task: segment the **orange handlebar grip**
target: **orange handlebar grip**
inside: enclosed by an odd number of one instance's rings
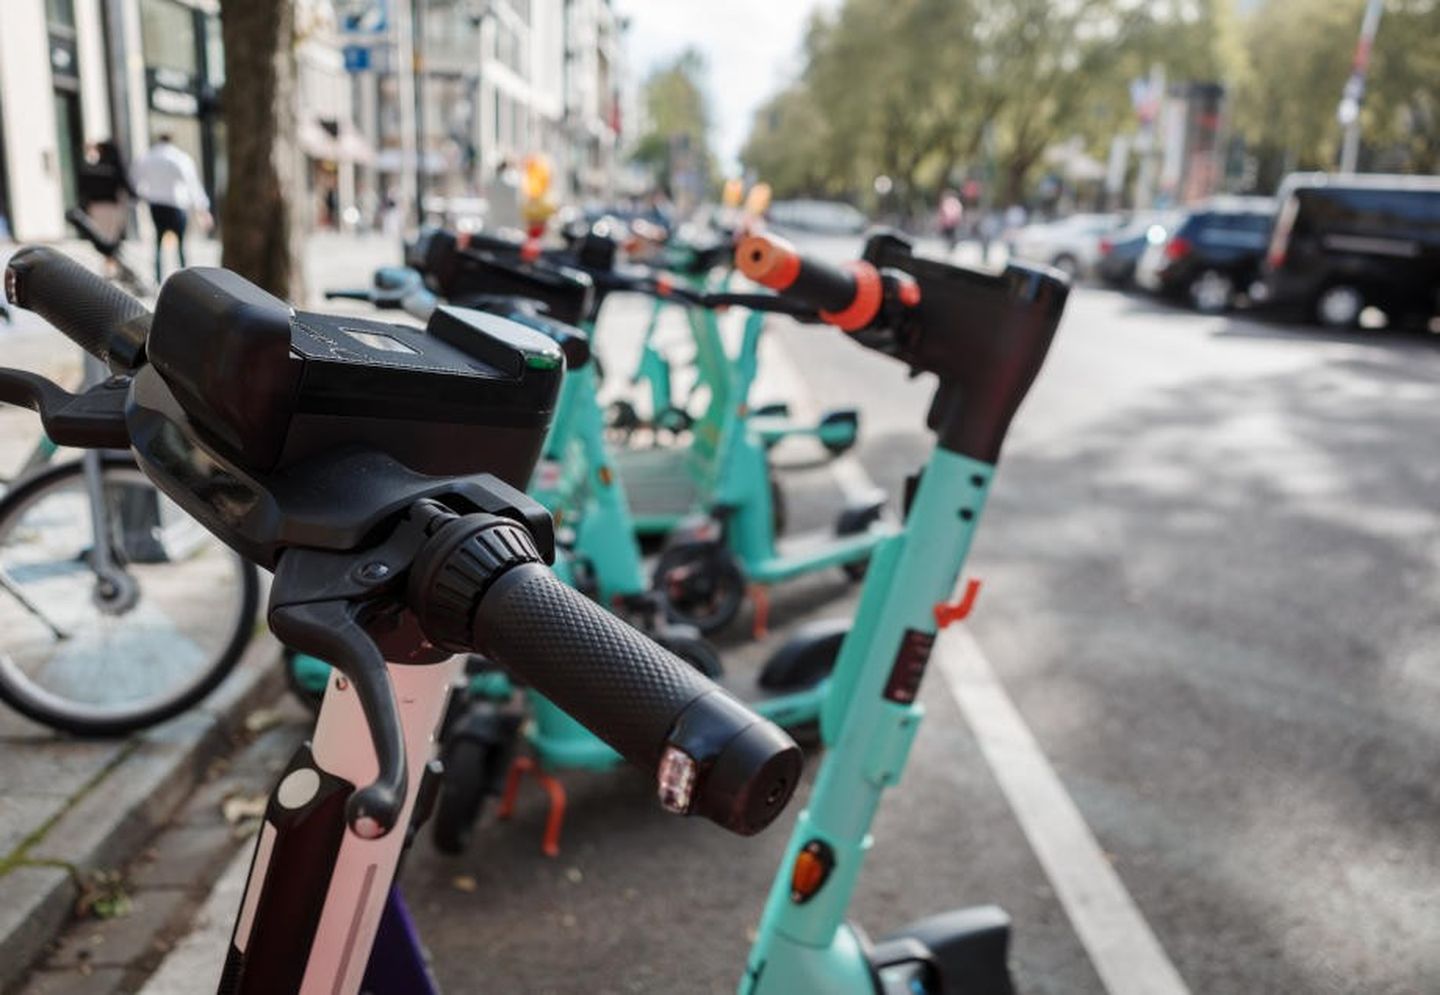
[[[773,290],[782,291],[790,287],[799,276],[801,268],[801,258],[797,250],[789,242],[771,235],[759,234],[745,237],[737,245],[735,255],[735,267],[748,278]]]

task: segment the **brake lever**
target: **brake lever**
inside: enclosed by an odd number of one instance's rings
[[[441,506],[421,500],[403,517],[383,543],[365,550],[340,552],[298,547],[284,551],[276,566],[268,611],[268,624],[276,636],[291,649],[327,661],[351,683],[364,713],[378,767],[375,781],[358,789],[346,802],[346,820],[352,831],[366,839],[380,838],[395,828],[403,812],[408,789],[404,735],[385,660],[412,663],[439,662],[451,654],[428,645],[400,596],[412,559],[428,537],[428,524],[446,513]]]
[[[127,449],[131,444],[125,418],[125,404],[130,382],[129,377],[112,377],[77,394],[71,393],[49,379],[28,371],[0,368],[0,402],[28,408],[38,413],[47,436],[57,445],[93,449]]]

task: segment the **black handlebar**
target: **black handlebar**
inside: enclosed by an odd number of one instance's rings
[[[374,782],[358,787],[347,803],[347,822],[360,836],[377,837],[396,827],[407,797],[405,744],[384,660],[423,662],[457,651],[483,651],[514,671],[658,781],[662,804],[676,812],[702,815],[742,835],[760,831],[782,810],[798,783],[802,756],[791,739],[673,655],[555,579],[535,545],[548,522],[539,506],[493,477],[456,486],[458,512],[435,498],[435,479],[416,476],[416,500],[399,503],[382,488],[365,502],[390,509],[355,542],[326,546],[323,530],[301,528],[270,552],[276,575],[269,617],[276,634],[296,649],[327,659],[349,678],[363,707],[378,766]],[[244,550],[253,535],[229,535],[182,466],[196,441],[186,435],[203,413],[217,434],[232,427],[234,412],[180,392],[173,379],[215,365],[165,345],[183,330],[199,337],[187,346],[198,357],[239,337],[316,353],[316,369],[327,358],[298,336],[329,328],[322,315],[305,315],[297,332],[278,301],[244,307],[259,291],[223,270],[171,281],[160,306],[152,366],[144,345],[151,314],[137,301],[50,249],[24,249],[6,271],[7,295],[18,304],[38,310],[68,336],[115,367],[140,369],[99,388],[105,422],[135,445],[142,467],[223,539]],[[484,330],[453,316],[413,343],[423,359],[431,338],[469,342],[496,370],[554,364],[533,327]],[[312,496],[298,506],[274,500],[269,471],[247,447],[208,450],[208,465],[225,466],[225,451],[236,459],[227,481],[269,493],[277,516],[326,517]],[[22,382],[9,370],[14,389],[0,391],[0,399],[56,408],[69,397],[53,385]],[[158,417],[183,435],[163,451],[147,444]],[[369,361],[359,339],[345,347],[351,365],[383,372],[390,367]],[[395,609],[409,607],[420,627],[395,626]],[[323,459],[286,463],[290,477],[309,464],[324,478]],[[494,404],[505,382],[492,377],[482,396]],[[396,339],[407,332],[395,326],[377,326],[374,335]],[[500,442],[491,441],[478,457],[495,463]],[[389,537],[374,545],[380,520],[390,523]],[[551,394],[531,399],[538,417]],[[455,364],[435,351],[437,369]],[[306,495],[313,479],[293,482]],[[368,495],[377,486],[373,474],[365,477]],[[187,417],[170,418],[171,405]]]
[[[141,363],[151,315],[145,304],[59,252],[45,247],[32,246],[20,249],[10,260],[5,273],[5,295],[11,303],[39,314],[87,352],[107,363],[114,372],[129,372]]]
[[[776,726],[752,712],[687,664],[559,580],[540,563],[522,526],[488,514],[455,517],[438,529],[412,566],[408,596],[430,641],[448,650],[477,650],[510,669],[616,750],[623,758],[656,776],[662,805],[677,813],[702,815],[732,831],[748,836],[761,830],[779,814],[798,784],[802,755],[792,740]]]
[[[656,775],[663,804],[677,812],[701,814],[732,831],[748,836],[766,827],[781,810],[798,783],[801,761],[798,747],[777,727],[740,705],[699,672],[565,584],[537,564],[508,572],[484,598],[474,618],[474,647],[511,668],[633,764]]]

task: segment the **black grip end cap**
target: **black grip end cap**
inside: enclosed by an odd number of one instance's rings
[[[789,736],[767,721],[762,720],[748,727],[726,745],[706,778],[706,785],[700,801],[700,813],[740,835],[754,835],[769,826],[785,807],[798,785],[803,765],[803,753]]]
[[[768,826],[784,808],[797,787],[803,766],[803,752],[783,730],[757,715],[726,692],[715,688],[688,704],[673,726],[669,742],[693,758],[702,771],[690,814],[702,816],[739,835],[754,835]]]

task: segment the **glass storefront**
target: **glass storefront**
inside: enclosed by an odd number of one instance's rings
[[[152,142],[162,134],[170,134],[175,144],[194,159],[212,200],[225,186],[223,124],[217,97],[223,82],[223,50],[218,19],[178,0],[140,0],[141,34],[149,112],[148,137]]]
[[[47,0],[46,9],[49,55],[52,73],[58,173],[61,183],[63,204],[67,208],[78,206],[78,169],[83,153],[83,130],[79,95],[78,54],[73,0]]]

